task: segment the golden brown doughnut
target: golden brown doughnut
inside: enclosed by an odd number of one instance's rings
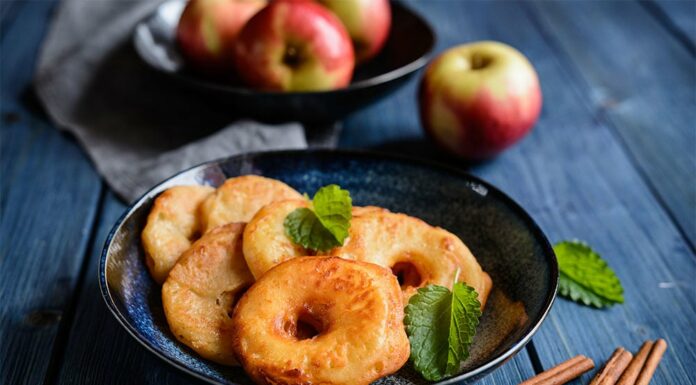
[[[301,199],[302,195],[284,183],[277,180],[254,175],[247,175],[228,179],[207,199],[203,203],[201,208],[203,231],[207,232],[216,227],[228,223],[247,222],[264,206],[275,201],[290,199]]]
[[[331,257],[298,257],[279,264],[262,276],[244,295],[236,307],[233,317],[233,346],[238,360],[256,383],[272,385],[285,384],[366,385],[401,368],[408,359],[410,348],[403,324],[403,309],[402,296],[397,280],[390,271],[377,265]]]
[[[177,186],[168,189],[159,195],[155,200],[152,208],[148,216],[146,225],[141,234],[141,238],[146,257],[146,263],[151,274],[155,281],[161,285],[180,256],[200,234],[200,223],[198,213],[199,206],[215,190],[211,187],[205,186]]]
[[[243,224],[228,224],[212,230],[196,242],[182,256],[170,273],[162,288],[162,300],[166,317],[171,330],[177,339],[205,358],[226,365],[237,364],[232,349],[232,323],[231,316],[234,306],[241,295],[253,282],[253,278],[247,268],[242,253],[241,245],[243,228]]]
[[[349,237],[342,247],[334,249],[330,254],[344,258],[374,263],[391,269],[398,278],[404,294],[404,302],[408,303],[409,298],[421,287],[431,284],[441,285],[451,289],[458,268],[459,270],[459,282],[465,282],[479,293],[479,301],[484,305],[492,284],[490,277],[485,273],[464,243],[455,235],[441,228],[431,226],[419,219],[403,214],[392,213],[385,210],[372,212],[353,219],[349,231]]]
[[[265,272],[277,264],[294,257],[310,255],[314,253],[292,242],[286,234],[284,226],[285,218],[297,208],[308,207],[307,199],[281,201],[272,203],[262,208],[247,225],[244,232],[244,240],[243,245],[244,255],[250,270],[256,279],[260,278]],[[380,208],[367,206],[369,207],[353,207],[352,214],[354,218],[371,212],[385,210]]]

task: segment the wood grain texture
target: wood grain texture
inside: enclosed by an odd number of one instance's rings
[[[0,40],[5,32],[5,27],[11,24],[11,20],[21,5],[21,1],[17,0],[5,0],[0,2]]]
[[[70,306],[75,286],[81,267],[101,188],[101,182],[76,144],[62,135],[43,118],[32,103],[29,88],[37,49],[45,30],[47,18],[53,6],[52,1],[24,2],[16,11],[11,22],[4,25],[0,49],[2,60],[0,68],[0,111],[0,283],[0,384],[41,384],[48,367],[61,320]]]
[[[555,55],[567,74],[566,88],[580,95],[573,104],[565,103],[556,107],[557,115],[547,115],[548,132],[556,132],[564,126],[587,134],[571,139],[577,143],[584,143],[582,149],[571,150],[559,134],[554,145],[567,160],[549,173],[563,176],[553,181],[550,198],[567,202],[568,208],[558,213],[545,213],[539,218],[553,240],[576,237],[587,240],[606,258],[622,280],[626,291],[626,304],[604,311],[583,308],[562,300],[556,305],[549,323],[535,340],[542,360],[587,348],[595,360],[602,359],[615,346],[622,345],[635,351],[642,340],[664,336],[673,346],[656,374],[654,384],[688,384],[696,382],[696,347],[691,343],[696,325],[696,308],[694,301],[696,268],[692,248],[651,195],[647,187],[659,186],[658,192],[682,226],[694,219],[693,182],[693,106],[689,109],[690,90],[678,82],[693,79],[687,72],[694,64],[668,36],[650,28],[651,20],[642,17],[643,13],[630,2],[618,10],[613,3],[592,2],[581,8],[574,3],[539,3],[534,9],[548,42],[558,49],[573,40],[572,53],[565,51]],[[612,133],[617,131],[648,178],[647,186],[631,168]],[[616,111],[598,111],[597,92],[621,92]],[[615,55],[606,46],[629,35],[624,28],[632,33],[630,48],[613,47]],[[672,54],[677,58],[663,63],[670,71],[656,71],[654,59]],[[601,32],[609,19],[603,15],[611,15],[623,27]],[[648,58],[629,51],[645,45],[654,50]],[[545,88],[553,93],[550,100],[561,100],[560,90]],[[592,82],[604,81],[604,87],[591,88]],[[595,36],[594,44],[584,42],[585,36]],[[612,75],[599,67],[616,68]],[[651,134],[651,121],[660,127]],[[656,122],[659,116],[666,120],[663,125]],[[644,86],[637,85],[640,76],[644,81]],[[656,94],[662,92],[663,101]]]
[[[546,37],[555,48],[563,64],[573,69],[581,78],[578,84],[582,92],[590,96],[593,113],[615,131],[649,182],[649,186],[677,220],[693,248],[696,241],[696,87],[695,58],[642,7],[635,3],[605,2],[578,3],[574,2],[535,2],[534,13]],[[696,14],[691,16],[692,23],[696,25]]]
[[[681,40],[685,45],[690,46],[693,55],[696,44],[696,2],[692,0],[647,0],[646,4],[650,10],[659,19],[663,22],[668,30],[676,35],[677,39]]]
[[[113,194],[109,192],[102,205],[96,230],[98,235],[90,246],[89,256],[90,260],[86,272],[84,284],[77,303],[75,317],[66,345],[60,371],[54,383],[64,384],[195,384],[204,383],[164,362],[137,342],[116,320],[105,305],[100,293],[97,276],[99,258],[108,232],[126,208]]]
[[[490,162],[471,166],[471,171],[501,187],[525,207],[540,224],[552,241],[573,238],[586,240],[605,257],[621,279],[626,290],[626,304],[607,310],[596,310],[559,299],[533,342],[542,365],[546,369],[576,354],[585,354],[597,362],[603,362],[619,344],[635,351],[644,339],[665,336],[671,346],[654,379],[654,384],[689,384],[695,381],[696,355],[692,331],[696,329],[696,283],[696,262],[690,246],[636,169],[616,134],[616,121],[597,108],[597,95],[590,92],[583,71],[598,71],[583,65],[571,66],[554,37],[564,33],[561,29],[579,28],[577,20],[556,23],[559,31],[549,32],[536,10],[523,4],[502,2],[487,3],[467,2],[459,8],[440,2],[432,4],[409,3],[432,20],[440,38],[438,49],[473,40],[494,39],[512,44],[528,56],[540,74],[545,101],[541,119],[533,132],[518,145]],[[405,90],[385,102],[349,119],[345,126],[343,143],[385,148],[402,153],[448,159],[416,139],[422,135],[412,112],[417,108],[413,92]],[[685,101],[675,101],[680,108],[670,108],[672,121],[681,121],[670,135],[677,141],[687,142],[690,136],[683,123],[692,113],[682,108]],[[586,63],[601,62],[607,54],[600,48],[584,47],[577,53]],[[663,156],[688,162],[692,159],[682,143],[675,143],[676,149],[662,147]],[[614,18],[612,34],[625,35],[623,20],[634,13],[627,10]],[[622,98],[646,98],[641,93],[657,93],[654,89],[624,87],[627,93]],[[669,198],[687,214],[695,207],[682,194],[680,198]],[[634,42],[651,41],[656,37],[642,35],[653,30],[632,28]],[[676,44],[669,35],[656,31],[667,48]],[[621,49],[615,46],[613,55],[636,63],[645,58],[614,54]],[[662,170],[671,175],[692,175],[686,166],[676,171]],[[566,4],[543,2],[534,5],[556,9]],[[647,71],[655,77],[670,78],[675,75]],[[585,21],[584,29],[599,28],[597,23]],[[688,194],[688,186],[680,181],[664,181],[679,185]],[[616,65],[625,66],[617,57],[605,60]],[[631,3],[612,3],[608,7],[630,7]],[[580,380],[585,383],[593,376],[591,371]],[[605,3],[590,2],[588,10]],[[656,151],[636,146],[632,151]],[[642,118],[652,106],[643,106]],[[383,138],[372,131],[385,130]],[[575,12],[585,12],[572,2]],[[655,107],[662,108],[663,103],[655,100]],[[617,81],[627,74],[615,74]],[[641,73],[639,62],[633,70]],[[693,66],[692,61],[680,64]]]

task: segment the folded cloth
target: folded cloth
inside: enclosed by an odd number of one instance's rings
[[[160,2],[119,0],[62,0],[42,48],[35,76],[35,90],[50,116],[59,127],[72,133],[82,145],[109,186],[126,201],[134,200],[151,187],[176,172],[204,161],[250,151],[305,148],[309,146],[334,147],[340,130],[339,124],[307,131],[298,123],[267,125],[230,116],[222,106],[203,99],[196,93],[156,73],[145,65],[136,54],[131,42],[131,37],[135,24],[153,11]]]

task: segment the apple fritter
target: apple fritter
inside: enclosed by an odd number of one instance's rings
[[[176,186],[165,191],[157,197],[148,216],[146,225],[142,232],[141,237],[146,256],[146,263],[151,274],[155,281],[162,284],[173,266],[181,255],[200,234],[199,205],[215,191],[211,186]]]
[[[233,340],[231,316],[236,303],[243,293],[254,281],[242,255],[242,240],[243,224],[228,224],[217,228],[206,234],[192,245],[182,256],[170,273],[162,288],[162,301],[166,318],[172,332],[177,339],[205,358],[222,364],[237,365],[232,349]]]
[[[401,292],[397,280],[389,270],[374,264],[345,260],[340,258],[311,256],[291,259],[276,266],[263,275],[241,298],[233,314],[233,345],[237,358],[247,372],[257,384],[286,384],[366,385],[401,368],[407,360],[410,352],[409,342],[403,326],[403,305]]]
[[[483,270],[475,258],[463,242],[455,235],[441,228],[432,226],[419,219],[403,214],[393,213],[386,211],[376,211],[352,219],[349,236],[344,245],[331,251],[330,255],[338,256],[343,258],[374,263],[391,269],[398,279],[404,294],[404,302],[408,303],[409,298],[416,293],[418,288],[431,284],[439,285],[451,288],[458,270],[458,281],[463,282],[472,287],[479,293],[479,301],[484,305],[492,284],[490,277]]]
[[[286,234],[284,226],[285,218],[293,211],[299,208],[308,207],[308,202],[304,199],[281,201],[272,203],[262,208],[247,225],[244,232],[244,240],[243,245],[244,255],[250,270],[256,279],[260,278],[267,270],[280,263],[292,258],[313,254],[312,251],[292,242]],[[385,210],[377,207],[367,206],[369,207],[353,207],[352,214],[354,218],[371,212]]]
[[[247,222],[265,205],[277,201],[291,199],[301,199],[302,195],[286,184],[277,180],[254,175],[246,175],[229,179],[216,190],[214,194],[204,201],[201,207],[201,215],[203,226],[203,231],[207,232],[218,226],[230,223]]]

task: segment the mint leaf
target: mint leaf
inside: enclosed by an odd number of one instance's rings
[[[419,289],[416,295],[411,298],[407,306],[404,322],[411,346],[411,359],[416,370],[428,381],[437,381],[447,376],[451,376],[457,373],[461,362],[466,360],[481,315],[480,304],[478,300],[478,295],[474,289],[462,283],[456,283],[451,291],[445,287],[436,285],[430,285]]]
[[[348,236],[348,230],[350,226],[350,221],[352,217],[352,200],[348,191],[342,189],[336,185],[329,185],[319,189],[313,199],[313,203],[314,211],[319,220],[329,232],[333,235],[341,246]]]
[[[290,213],[285,219],[284,224],[287,234],[293,242],[302,246],[307,249],[322,250],[328,250],[334,247],[342,245],[336,239],[322,224],[313,211],[307,208],[299,208]]]
[[[564,241],[556,244],[554,248],[558,261],[560,271],[559,288],[559,293],[563,296],[586,305],[601,308],[624,302],[623,291],[620,281],[613,271],[601,257],[586,244],[579,241]]]
[[[336,185],[328,185],[319,189],[315,195],[311,206],[313,210],[309,208],[300,208],[293,211],[285,218],[284,225],[286,233],[293,242],[309,249],[321,251],[326,251],[343,244],[349,233],[350,222],[352,215],[352,200],[348,191],[342,189]]]

